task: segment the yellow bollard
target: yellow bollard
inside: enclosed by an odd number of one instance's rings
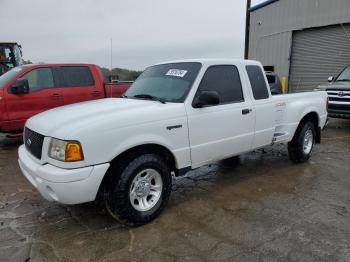
[[[282,88],[282,92],[284,95],[287,91],[286,86],[286,77],[282,77],[281,82]]]

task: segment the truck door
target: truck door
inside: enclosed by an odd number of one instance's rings
[[[214,91],[218,93],[220,101],[218,105],[199,108],[194,108],[193,105],[188,105],[187,110],[189,126],[189,136],[191,148],[192,167],[197,167],[209,162],[238,154],[250,150],[253,138],[254,132],[255,113],[253,109],[251,100],[246,88],[242,88],[241,73],[242,69],[232,65],[220,65],[208,67],[200,83],[194,99],[203,91]]]
[[[88,66],[63,66],[59,67],[61,82],[60,86],[64,87],[63,92],[63,104],[69,104],[92,100],[97,99],[104,98],[104,86],[98,84],[100,83],[95,83],[93,76]]]
[[[60,89],[55,87],[55,82],[51,67],[41,67],[37,68],[34,68],[19,78],[28,80],[29,88],[29,93],[25,94],[12,94],[10,85],[7,89],[6,96],[6,106],[8,113],[10,124],[12,130],[22,130],[27,119],[43,111],[62,105],[62,94]]]
[[[246,70],[251,88],[253,96],[253,102],[256,114],[255,133],[253,143],[253,148],[263,147],[272,143],[272,141],[275,129],[275,105],[272,103],[269,91],[268,90],[268,85],[261,67],[257,65],[247,65]]]
[[[8,118],[8,116],[5,106],[5,102],[3,98],[4,98],[3,91],[2,87],[1,89],[0,87],[0,133],[2,129],[3,130],[5,123],[5,122]]]

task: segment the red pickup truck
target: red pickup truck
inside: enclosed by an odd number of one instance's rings
[[[16,67],[6,73],[0,77],[0,136],[15,137],[21,135],[26,120],[32,116],[46,110],[56,107],[79,102],[110,97],[120,97],[130,86],[131,82],[122,82],[114,84],[106,84],[103,76],[98,66],[91,64],[31,64]]]

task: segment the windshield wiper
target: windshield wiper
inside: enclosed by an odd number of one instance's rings
[[[135,95],[132,97],[137,98],[146,99],[156,101],[158,101],[164,104],[166,103],[163,99],[159,98],[158,97],[147,94],[137,94],[139,95]]]
[[[336,80],[336,82],[340,82],[344,81],[345,82],[350,81],[350,79],[338,79],[340,80]]]

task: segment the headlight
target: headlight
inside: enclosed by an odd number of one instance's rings
[[[81,144],[77,141],[66,141],[53,138],[52,138],[50,143],[49,152],[49,157],[60,161],[69,162],[81,161],[85,159],[84,158],[82,149]]]

